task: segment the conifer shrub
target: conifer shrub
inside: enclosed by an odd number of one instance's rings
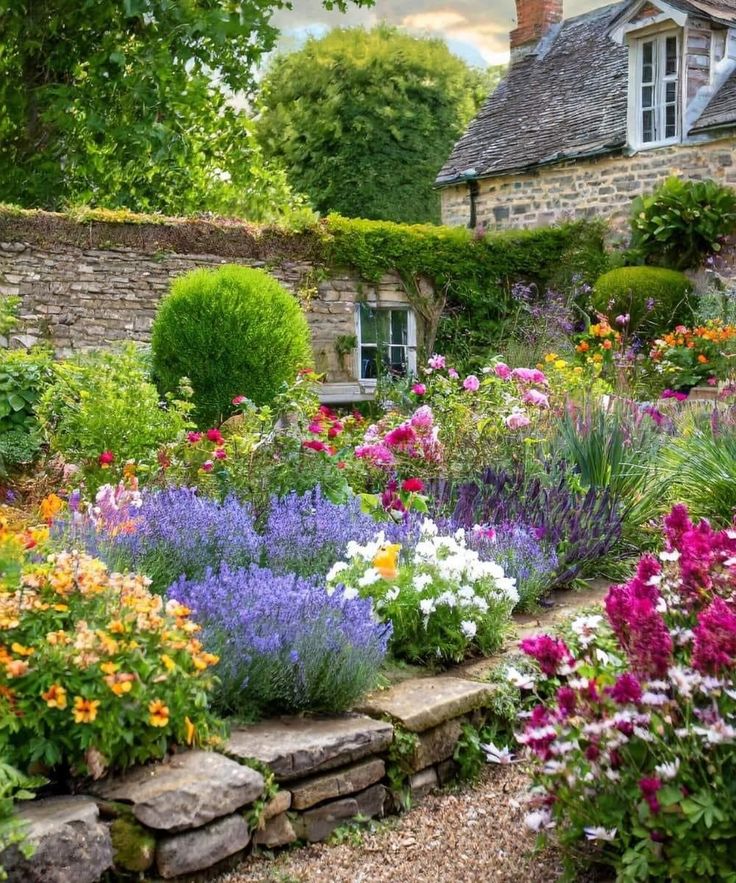
[[[160,305],[152,330],[153,371],[162,392],[175,391],[183,377],[188,377],[194,390],[195,418],[201,426],[218,424],[232,412],[232,398],[244,395],[259,405],[270,403],[285,381],[292,380],[297,371],[311,362],[309,328],[297,300],[272,277],[262,271],[236,265],[226,265],[217,269],[197,269],[174,280],[169,294]]]

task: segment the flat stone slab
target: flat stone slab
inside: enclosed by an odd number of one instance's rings
[[[18,807],[18,815],[25,823],[26,840],[34,847],[33,855],[26,859],[16,845],[0,853],[0,865],[7,873],[10,883],[94,883],[113,865],[113,848],[108,827],[99,822],[98,808],[92,799],[80,796],[63,796],[24,802]]]
[[[98,796],[108,800],[132,803],[132,812],[139,821],[150,828],[172,832],[201,827],[219,817],[228,815],[262,796],[264,789],[264,780],[261,774],[218,753],[195,750],[176,755],[167,762],[133,769],[123,775],[96,783],[92,790]]]
[[[358,715],[346,715],[337,717],[313,719],[292,717],[266,721],[247,727],[233,730],[225,750],[229,755],[243,760],[254,759],[266,764],[271,768],[277,780],[282,782],[306,777],[314,773],[339,767],[387,750],[393,738],[393,727],[389,723]]]
[[[272,818],[268,821],[263,829],[255,833],[253,837],[253,842],[254,846],[260,846],[269,849],[286,846],[296,841],[297,837],[291,822],[286,812]]]
[[[207,869],[221,861],[243,850],[250,841],[250,834],[247,824],[241,815],[235,814],[218,820],[202,828],[164,837],[159,841],[156,852],[156,862],[159,874],[166,879]]]
[[[414,773],[451,758],[462,734],[463,719],[459,718],[454,718],[443,723],[438,726],[417,735],[417,745],[415,750],[408,760]]]
[[[261,818],[264,823],[275,817],[286,812],[291,807],[292,797],[291,792],[287,790],[279,790],[271,800],[265,806]]]
[[[358,794],[328,803],[305,812],[297,816],[293,821],[294,830],[299,838],[311,842],[323,841],[339,826],[358,817],[367,818],[382,816],[388,793],[385,785],[377,784]]]
[[[360,791],[381,780],[385,774],[385,764],[383,760],[374,758],[346,768],[342,768],[295,783],[291,788],[293,810],[304,810],[323,802]]]
[[[358,710],[370,715],[391,717],[409,731],[420,733],[468,713],[486,704],[493,691],[491,685],[453,677],[432,677],[404,681],[384,691],[376,691],[365,699]]]

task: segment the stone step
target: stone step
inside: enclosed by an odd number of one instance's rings
[[[386,787],[381,784],[377,784],[360,793],[313,808],[297,816],[293,821],[294,830],[299,838],[311,842],[323,841],[339,826],[360,817],[371,818],[383,816],[388,794]]]
[[[207,869],[245,849],[250,841],[250,834],[247,823],[239,813],[219,819],[204,827],[166,836],[159,841],[156,852],[156,862],[159,873],[165,880]]]
[[[153,829],[174,832],[200,827],[219,817],[228,815],[260,798],[264,791],[264,780],[261,774],[218,753],[195,750],[175,755],[166,762],[135,768],[119,776],[100,781],[92,787],[93,793],[106,800],[131,803],[133,814],[141,823]]]
[[[405,681],[385,690],[376,691],[363,700],[358,710],[370,715],[390,718],[409,731],[421,733],[448,721],[462,716],[486,704],[493,692],[490,685],[455,677],[439,676]]]
[[[291,808],[295,810],[304,810],[323,802],[360,791],[381,780],[385,774],[385,765],[382,759],[374,758],[349,767],[337,769],[327,773],[294,783],[291,787],[292,800]]]
[[[260,722],[254,725],[233,730],[225,750],[230,756],[243,760],[252,759],[268,765],[279,782],[286,782],[349,764],[366,757],[379,754],[387,750],[393,738],[393,727],[386,722],[359,715],[345,715],[331,718],[310,718],[288,717]]]

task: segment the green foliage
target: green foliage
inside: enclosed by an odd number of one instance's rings
[[[20,800],[28,800],[34,797],[34,790],[39,788],[45,784],[47,780],[39,776],[28,776],[4,761],[0,759],[0,854],[9,847],[15,845],[25,857],[30,857],[33,852],[32,846],[24,841],[24,827],[21,821],[15,817],[13,812],[14,802]],[[6,871],[0,865],[0,880],[8,879]]]
[[[53,364],[54,380],[44,392],[38,405],[38,414],[52,449],[59,452],[70,461],[80,465],[91,487],[116,478],[128,460],[145,461],[153,458],[161,445],[171,441],[187,427],[188,404],[170,398],[162,402],[156,388],[152,383],[142,354],[133,344],[118,353],[110,352],[92,353]],[[110,452],[114,458],[112,462],[100,464],[99,459],[102,452]]]
[[[592,304],[596,311],[607,317],[613,328],[621,328],[615,323],[618,315],[628,315],[630,319],[625,329],[630,333],[636,333],[648,339],[652,339],[677,324],[689,325],[693,318],[692,285],[685,275],[677,271],[653,267],[637,266],[610,270],[596,281],[592,297]]]
[[[233,397],[244,395],[258,405],[268,404],[286,382],[291,381],[299,370],[311,362],[308,324],[297,301],[272,277],[262,271],[234,265],[227,265],[215,270],[203,269],[193,271],[174,280],[170,293],[160,305],[152,331],[153,368],[157,380],[164,391],[173,392],[185,376],[191,379],[194,391],[195,415],[199,425],[210,426],[216,424],[233,412]]]
[[[518,280],[536,284],[541,291],[550,283],[561,286],[572,283],[593,282],[605,261],[603,229],[600,225],[581,222],[534,230],[492,233],[479,237],[466,229],[420,225],[408,226],[384,222],[350,220],[332,215],[327,221],[326,263],[333,266],[353,266],[367,281],[377,281],[386,271],[395,270],[404,281],[411,300],[428,326],[424,349],[435,348],[463,364],[472,365],[486,358],[493,352],[494,342],[503,336],[504,323],[512,308],[509,288]],[[429,310],[416,293],[416,282],[424,278],[432,282],[445,308],[442,317],[434,304]]]
[[[443,40],[414,37],[383,24],[369,31],[360,28],[336,29],[320,39],[312,38],[298,51],[276,59],[264,78],[260,94],[261,113],[256,130],[266,156],[285,166],[291,185],[308,196],[314,207],[322,213],[338,212],[347,216],[408,222],[439,222],[439,195],[432,185],[437,173],[487,93],[487,80],[451,53]]]
[[[392,743],[389,747],[386,769],[386,773],[390,788],[404,810],[410,809],[411,803],[411,795],[409,787],[409,779],[415,771],[414,762],[420,746],[419,738],[416,733],[410,732],[395,724]]]
[[[637,198],[632,205],[632,244],[648,261],[677,269],[695,267],[709,254],[720,251],[723,238],[736,229],[736,191],[713,180],[695,181],[671,177],[650,195]]]
[[[53,355],[48,351],[41,348],[31,350],[0,350],[0,435],[12,431],[32,432],[37,426],[35,411],[40,395],[52,380],[51,364]]]
[[[248,118],[229,101],[229,95],[251,88],[254,64],[274,46],[278,31],[269,23],[273,10],[284,5],[276,0],[250,0],[246,4],[225,0],[124,0],[0,0],[0,200],[53,208],[69,202],[186,214],[193,211],[246,212],[253,218],[277,216],[295,204],[282,172],[268,168],[250,134]],[[348,0],[328,1],[324,5],[344,9]]]
[[[21,302],[19,297],[12,296],[0,297],[0,337],[5,337],[18,325],[18,311]]]

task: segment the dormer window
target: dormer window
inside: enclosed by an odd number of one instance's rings
[[[637,147],[651,147],[678,142],[680,135],[680,103],[681,99],[680,76],[680,43],[678,32],[667,31],[642,38],[633,43],[632,49],[635,53],[635,66],[636,76],[634,86],[635,118],[631,139]]]

